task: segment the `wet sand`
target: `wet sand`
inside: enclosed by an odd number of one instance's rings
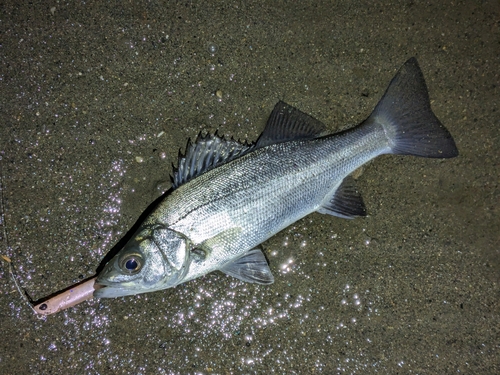
[[[454,136],[461,155],[451,161],[385,155],[367,165],[357,180],[370,216],[350,221],[313,213],[263,244],[276,280],[272,286],[248,285],[217,272],[170,290],[131,297],[87,302],[48,318],[38,319],[19,296],[3,261],[0,270],[0,318],[1,322],[0,365],[1,374],[356,374],[495,374],[500,372],[500,269],[499,170],[500,4],[492,1],[427,4],[416,2],[228,2],[130,3],[20,4],[7,0],[2,6],[0,149],[2,157],[4,212],[1,252],[11,258],[22,286],[34,300],[92,276],[106,254],[132,226],[148,205],[170,187],[171,164],[176,163],[178,150],[203,130],[252,141],[257,139],[274,104],[281,99],[324,122],[332,132],[354,126],[368,116],[399,67],[411,56],[416,56],[426,79],[434,112]]]

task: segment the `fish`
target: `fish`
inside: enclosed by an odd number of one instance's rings
[[[314,212],[350,219],[366,215],[366,208],[351,174],[367,162],[382,154],[409,155],[430,158],[452,158],[458,156],[458,150],[451,134],[433,113],[425,80],[416,58],[410,58],[399,70],[369,117],[357,126],[334,134],[326,134],[324,123],[281,101],[276,104],[261,135],[254,143],[240,142],[213,134],[199,135],[194,143],[188,142],[185,155],[180,154],[178,166],[174,171],[172,189],[144,220],[129,241],[104,267],[94,283],[100,287],[92,293],[97,298],[111,298],[156,291],[171,288],[214,271],[219,271],[246,282],[266,285],[275,282],[261,244],[265,241],[298,220]]]

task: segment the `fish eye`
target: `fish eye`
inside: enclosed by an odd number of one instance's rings
[[[139,254],[129,254],[121,259],[119,265],[121,270],[126,273],[130,274],[134,274],[140,271],[142,267],[143,263],[142,258]]]

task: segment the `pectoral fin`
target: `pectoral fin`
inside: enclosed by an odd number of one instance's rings
[[[260,249],[253,249],[236,259],[224,265],[220,270],[225,273],[246,282],[262,284],[270,284],[274,282],[274,278],[268,265],[264,255]]]

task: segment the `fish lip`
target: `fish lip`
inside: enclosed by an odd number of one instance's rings
[[[115,298],[133,295],[143,293],[140,289],[132,288],[126,285],[121,282],[106,280],[100,280],[99,278],[95,281],[94,286],[95,290],[93,296],[96,298]]]
[[[114,283],[108,281],[108,282],[100,280],[101,279],[97,278],[94,284],[95,288],[97,287],[97,286],[101,288],[110,286]]]
[[[94,289],[98,290],[99,289],[105,288],[112,287],[114,286],[115,288],[119,286],[117,285],[112,285],[115,283],[107,281],[102,281],[98,279],[97,278],[94,284]]]
[[[137,294],[137,292],[128,290],[124,288],[119,285],[106,285],[95,283],[94,285],[96,286],[93,295],[96,298],[114,298]]]
[[[116,291],[119,291],[123,289],[119,284],[116,284],[112,282],[100,281],[97,279],[94,284],[94,288],[95,290],[93,294],[95,298],[96,297],[99,298],[99,294],[106,293],[104,290],[107,289],[108,292],[111,288],[112,289]]]

